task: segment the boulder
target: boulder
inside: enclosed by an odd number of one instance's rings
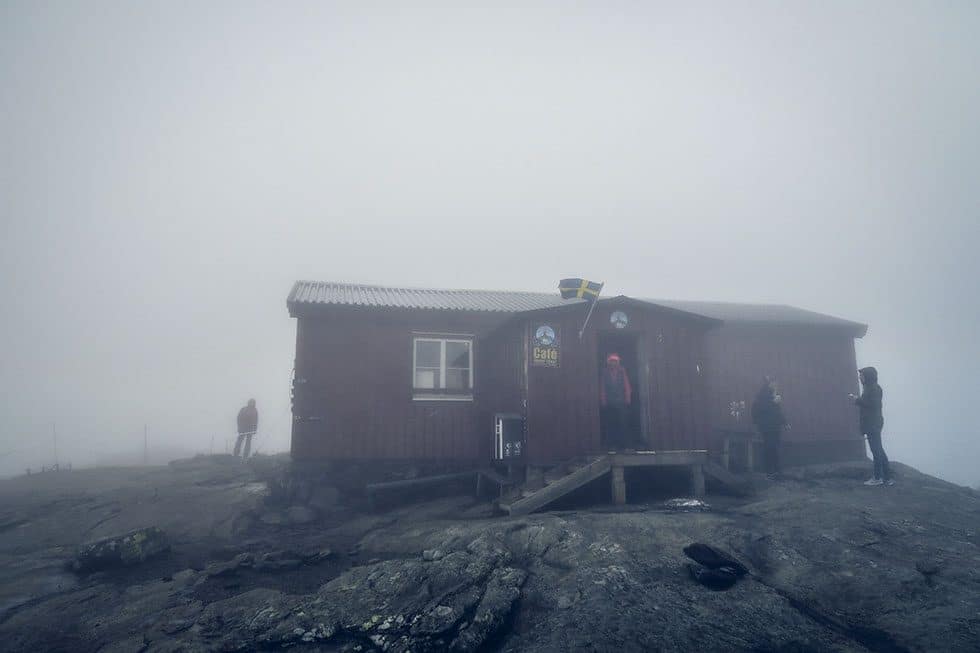
[[[168,551],[170,547],[167,535],[160,529],[153,526],[132,531],[127,533],[108,537],[82,545],[78,550],[71,566],[75,572],[86,573],[116,567],[136,565]]]
[[[330,640],[329,650],[383,650],[392,652],[453,650],[466,651],[486,650],[507,625],[528,575],[524,570],[509,566],[501,551],[481,543],[425,563],[416,557],[380,562],[352,568],[322,586],[313,594],[298,597],[267,589],[256,589],[208,604],[197,616],[196,627],[180,631],[182,650],[264,650],[306,645],[323,646]],[[307,553],[289,550],[262,555],[256,564],[295,559]],[[351,642],[357,642],[361,649],[344,648]]]
[[[440,559],[445,556],[444,552],[438,549],[425,549],[422,554],[423,560],[428,561],[435,561]]]

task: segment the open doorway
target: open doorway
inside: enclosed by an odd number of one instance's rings
[[[640,357],[639,334],[619,331],[608,331],[598,333],[598,368],[600,372],[600,388],[603,383],[608,357],[613,354],[617,354],[631,386],[631,400],[628,406],[623,407],[612,405],[611,400],[600,412],[600,431],[603,450],[642,449],[646,447],[642,416],[642,402],[645,394],[641,390],[640,376],[641,364]]]

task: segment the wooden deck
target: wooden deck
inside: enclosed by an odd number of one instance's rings
[[[607,474],[611,476],[613,499],[616,504],[626,504],[627,490],[625,475],[625,467],[683,466],[690,467],[692,495],[699,498],[704,497],[704,468],[708,463],[708,452],[704,450],[682,450],[678,451],[641,451],[625,453],[610,453],[597,456],[587,461],[566,463],[563,474],[553,474],[533,475],[535,481],[541,481],[543,487],[537,488],[527,484],[511,501],[501,500],[500,507],[511,515],[524,515],[538,510],[590,482]]]

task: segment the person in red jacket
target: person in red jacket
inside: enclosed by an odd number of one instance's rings
[[[610,353],[607,358],[605,368],[602,373],[600,381],[600,404],[605,416],[605,420],[607,445],[615,450],[619,450],[630,445],[627,421],[628,417],[628,410],[632,400],[632,389],[626,369],[622,367],[619,355],[615,353]]]

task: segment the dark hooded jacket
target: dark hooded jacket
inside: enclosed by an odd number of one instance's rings
[[[257,410],[254,404],[248,404],[239,411],[237,418],[238,434],[244,434],[255,433],[257,429],[258,417]]]
[[[855,401],[860,410],[860,426],[863,434],[879,431],[883,428],[883,421],[882,404],[883,392],[881,387],[878,383],[878,377],[877,370],[873,367],[867,367],[860,370],[863,380],[863,387],[861,395]]]
[[[752,404],[751,413],[753,422],[761,433],[779,432],[786,423],[781,405],[776,402],[773,390],[767,383],[761,387]]]

